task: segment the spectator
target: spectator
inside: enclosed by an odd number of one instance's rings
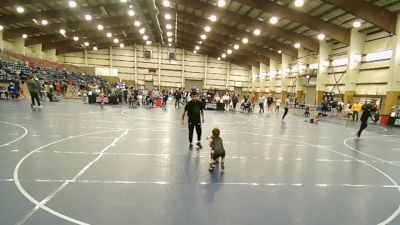
[[[39,108],[42,108],[39,98],[40,89],[37,83],[34,79],[34,76],[32,75],[31,74],[28,78],[27,84],[29,92],[30,92],[31,98],[32,104],[31,102],[31,107],[33,108],[37,107],[35,105],[35,99],[37,103]]]

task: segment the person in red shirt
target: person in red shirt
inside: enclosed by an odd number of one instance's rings
[[[56,84],[55,82],[55,90],[56,90],[59,95],[61,90],[61,85],[58,81]]]
[[[99,95],[99,102],[101,106],[101,108],[103,108],[105,100],[105,96],[103,92],[102,91]]]
[[[254,111],[256,101],[256,97],[254,93],[251,98],[251,103],[252,111]]]

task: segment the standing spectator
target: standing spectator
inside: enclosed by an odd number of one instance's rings
[[[32,104],[31,102],[31,107],[34,108],[35,106],[35,99],[38,104],[38,107],[41,108],[42,108],[39,98],[40,89],[37,83],[34,79],[34,76],[32,75],[31,74],[28,78],[27,84],[29,92],[30,92],[31,98]]]
[[[175,101],[175,108],[178,108],[176,107],[180,108],[181,92],[180,94],[179,90],[176,90],[174,95]]]
[[[236,106],[239,101],[239,97],[235,94],[237,93],[235,93],[232,98],[233,108],[234,111],[236,111]]]
[[[282,120],[285,119],[285,118],[289,111],[289,106],[290,102],[289,97],[291,96],[288,95],[285,101],[285,109],[283,110],[285,110],[283,115]]]
[[[228,93],[225,93],[223,97],[224,109],[227,110],[229,109],[229,97]]]
[[[268,109],[267,110],[272,112],[273,110],[272,109],[273,99],[272,95],[269,95],[268,99],[267,97],[267,103]],[[279,109],[278,110],[279,112]]]
[[[167,90],[163,90],[162,93],[163,100],[162,105],[162,107],[166,110],[168,98],[168,92]]]
[[[276,103],[275,112],[278,112],[278,114],[280,110],[281,100],[280,99],[276,98],[275,105]]]
[[[55,89],[58,95],[59,94],[61,93],[61,84],[58,82],[56,82],[54,86],[55,86]]]
[[[16,98],[20,97],[21,93],[21,88],[22,90],[21,85],[21,83],[20,78],[18,74],[18,72],[15,79],[14,78],[15,90],[16,94],[14,94],[18,97]]]
[[[262,113],[260,112],[264,113],[264,107],[265,97],[262,95],[261,95],[258,100],[259,106],[260,108],[259,113]]]
[[[359,113],[361,112],[362,108],[362,104],[357,101],[353,106],[352,110],[353,112],[353,121],[354,121],[358,122],[359,118]]]
[[[346,103],[345,109],[346,115],[347,113],[347,118],[350,119],[350,115],[351,117],[353,113],[352,110],[352,105],[350,101],[349,101],[347,105]]]

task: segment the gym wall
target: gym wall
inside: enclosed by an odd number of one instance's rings
[[[64,54],[59,56],[59,61],[62,63],[72,64],[78,66],[90,66],[108,68],[117,68],[120,79],[129,80],[137,80],[137,84],[142,84],[152,82],[155,87],[159,87],[159,81],[161,87],[185,87],[185,79],[192,80],[202,81],[207,88],[215,88],[223,91],[227,88],[232,90],[236,87],[243,88],[248,81],[250,72],[249,69],[222,61],[203,55],[180,49],[154,46],[147,46],[137,45],[135,54],[135,46],[127,46],[124,48],[100,49],[97,51],[87,51],[86,60],[85,64],[85,52],[76,52]],[[169,60],[168,53],[175,53],[175,60]],[[151,58],[144,57],[147,51],[151,52]],[[161,70],[161,77],[157,76]]]

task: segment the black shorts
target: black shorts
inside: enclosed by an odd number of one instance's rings
[[[216,160],[220,157],[223,158],[225,158],[225,151],[223,152],[214,152],[213,156],[212,154],[212,159],[215,160]]]

